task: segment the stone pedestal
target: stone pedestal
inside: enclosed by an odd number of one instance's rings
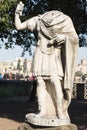
[[[43,117],[39,117],[38,114],[30,113],[31,114],[27,114],[25,118],[26,123],[22,124],[17,130],[77,130],[77,127],[73,124],[71,124],[69,119],[68,118],[64,119],[57,119],[59,118],[55,116],[53,117],[54,116],[50,117],[45,117],[47,116]]]
[[[77,130],[77,126],[73,124],[68,125],[58,126],[53,127],[51,126],[52,127],[48,126],[50,127],[42,126],[38,126],[27,123],[22,124],[20,127],[19,126],[17,130]]]
[[[61,119],[60,119],[56,116],[45,116],[41,117],[37,115],[39,114],[29,113],[31,114],[27,114],[25,118],[25,121],[28,123],[30,123],[37,126],[42,126],[43,128],[43,126],[47,127],[60,126],[66,125],[70,125],[70,119],[69,118]]]

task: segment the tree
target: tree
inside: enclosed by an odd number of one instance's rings
[[[23,17],[21,17],[22,21],[23,21],[38,14],[41,14],[47,11],[52,10],[58,10],[63,11],[63,12],[71,17],[75,26],[75,28],[79,36],[80,40],[80,46],[87,46],[87,42],[86,38],[87,32],[87,1],[85,0],[50,0],[22,0],[25,5],[23,13]],[[18,2],[19,4],[19,0],[1,0],[0,3],[0,37],[3,42],[5,41],[2,39],[6,38],[7,40],[7,42],[5,44],[6,49],[10,47],[12,48],[16,44],[21,46],[23,47],[23,51],[22,55],[24,55],[25,51],[29,51],[30,55],[31,53],[32,45],[36,45],[37,38],[37,34],[35,32],[34,34],[27,30],[22,31],[18,31],[15,29],[14,22],[15,9],[17,5]]]
[[[21,61],[22,60],[18,59],[17,68],[19,70],[19,74],[22,69],[21,62]]]
[[[82,77],[82,75],[83,75],[81,71],[76,71],[75,73],[75,77]]]
[[[23,72],[26,73],[27,71],[27,59],[25,59],[23,65]]]
[[[84,75],[86,74],[82,75],[82,81],[85,81],[86,76]]]
[[[84,74],[86,78],[87,78],[87,74]]]

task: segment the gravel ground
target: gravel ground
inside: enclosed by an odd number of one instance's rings
[[[34,102],[32,102],[32,103],[28,101],[28,98],[22,98],[24,99],[20,98],[16,97],[17,98],[13,98],[7,99],[8,98],[0,99],[0,130],[16,130],[18,127],[19,126],[23,123],[24,123],[25,119],[25,115],[28,113],[33,112],[35,112],[37,108],[37,104]],[[77,125],[78,129],[79,130],[87,130],[87,100],[83,101],[82,99],[82,101],[76,100],[72,100],[72,102],[69,108],[69,113],[71,120],[72,123]]]

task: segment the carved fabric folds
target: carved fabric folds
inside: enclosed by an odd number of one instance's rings
[[[42,15],[37,16],[35,23],[36,25],[36,29],[38,32],[39,39],[38,42],[39,50],[43,53],[44,53],[45,55],[46,51],[49,52],[47,51],[52,51],[52,56],[54,53],[54,49],[56,48],[50,48],[50,50],[47,50],[49,48],[45,48],[44,45],[45,47],[45,41],[42,39],[46,39],[47,40],[46,42],[50,42],[48,41],[50,40],[57,34],[57,35],[60,34],[64,34],[66,38],[65,43],[61,44],[61,55],[60,55],[62,62],[61,72],[63,71],[62,77],[63,76],[64,76],[63,80],[64,80],[63,84],[65,89],[67,89],[72,90],[74,77],[75,70],[75,66],[78,49],[79,43],[78,37],[75,30],[71,19],[66,15],[61,12],[57,11],[50,11]],[[37,62],[35,58],[34,59],[34,66],[36,61],[36,65],[38,61],[39,64],[39,54],[38,56],[38,60]],[[39,42],[42,41],[40,40],[44,41],[44,42]],[[45,58],[44,61],[46,64]],[[61,63],[60,61],[60,65],[61,67]],[[38,65],[38,69],[40,69],[39,67]],[[42,45],[42,43],[43,43],[43,47]],[[50,55],[48,54],[46,54],[46,55]],[[40,63],[41,65],[43,64],[41,63]],[[42,38],[43,37],[45,38]],[[50,66],[50,63],[49,64]],[[54,71],[55,73],[55,70]]]

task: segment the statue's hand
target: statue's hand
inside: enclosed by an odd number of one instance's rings
[[[65,35],[63,34],[57,34],[55,40],[56,44],[57,42],[58,44],[59,45],[65,42]]]
[[[15,12],[21,16],[22,16],[22,13],[24,5],[21,1],[17,6],[16,11]]]
[[[48,42],[47,47],[51,47],[54,43],[54,40],[49,40],[49,44]]]

